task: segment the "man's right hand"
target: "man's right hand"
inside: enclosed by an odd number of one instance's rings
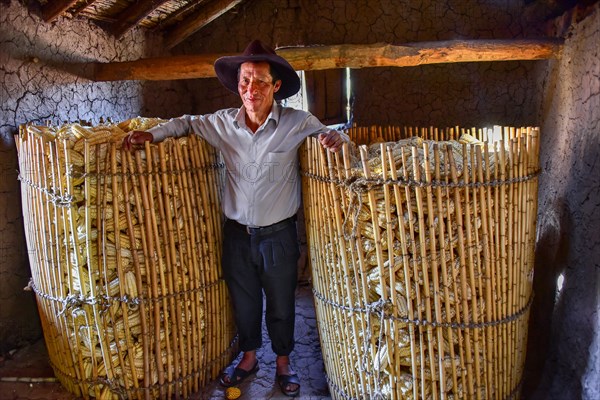
[[[137,131],[135,130],[130,132],[128,136],[123,139],[122,148],[128,151],[132,151],[136,146],[143,146],[146,141],[152,141],[153,137],[151,133],[144,131]]]

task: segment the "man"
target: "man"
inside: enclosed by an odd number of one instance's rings
[[[235,319],[239,335],[239,345],[243,355],[237,366],[232,365],[225,370],[219,380],[226,387],[237,385],[259,369],[256,351],[262,344],[261,328],[264,290],[266,301],[265,320],[273,351],[276,355],[276,379],[283,393],[289,396],[297,396],[301,383],[290,365],[289,355],[294,347],[295,296],[299,253],[295,221],[295,215],[300,205],[300,182],[297,150],[307,136],[317,136],[322,146],[332,151],[338,151],[347,137],[334,130],[330,130],[309,113],[281,106],[275,102],[298,93],[301,81],[289,63],[257,39],[248,45],[242,55],[218,58],[214,66],[218,78],[227,89],[239,94],[243,104],[240,108],[220,110],[212,114],[176,118],[147,132],[135,131],[125,138],[123,146],[128,149],[150,140],[155,142],[192,133],[199,135],[221,151],[226,166],[227,176],[223,198],[223,210],[227,219],[223,231],[224,236],[222,262],[223,273],[234,308]]]

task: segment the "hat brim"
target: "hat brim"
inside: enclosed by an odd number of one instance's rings
[[[221,83],[229,90],[238,94],[238,71],[241,64],[248,62],[267,62],[275,69],[278,76],[282,83],[280,89],[274,93],[274,99],[281,100],[289,97],[297,93],[300,88],[300,80],[296,72],[286,60],[279,56],[267,54],[254,55],[225,56],[215,60],[214,67],[217,76]]]

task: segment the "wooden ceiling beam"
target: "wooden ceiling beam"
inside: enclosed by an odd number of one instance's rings
[[[142,20],[163,4],[170,0],[138,0],[132,4],[121,13],[119,19],[111,26],[110,31],[115,37],[120,38],[127,32],[138,24]]]
[[[197,13],[193,14],[177,25],[174,29],[164,36],[164,43],[167,48],[171,48],[180,43],[194,33],[230,10],[244,0],[214,0],[200,9],[199,9]]]
[[[86,0],[83,2],[77,2],[71,9],[72,18],[78,15],[83,12],[86,8],[95,2],[97,0]]]
[[[187,3],[179,8],[170,13],[158,24],[150,29],[155,32],[161,32],[164,36],[164,33],[169,31],[173,25],[179,24],[185,20],[185,16],[193,14],[195,9],[197,10],[210,0],[199,0]]]
[[[60,16],[64,12],[76,4],[78,0],[57,0],[53,1],[50,1],[43,6],[42,11],[42,17],[45,22],[50,22],[54,20]]]
[[[406,67],[442,63],[535,60],[559,58],[563,41],[558,39],[520,40],[464,40],[412,43],[401,45],[380,44],[362,45],[345,44],[341,45],[281,48],[276,50],[277,54],[287,59],[296,70],[319,70],[340,68],[391,67]],[[204,55],[185,55],[162,58],[142,59],[136,61],[109,63],[95,63],[94,68],[94,81],[134,80],[172,80],[216,77],[213,66],[215,59],[228,54],[206,54]]]

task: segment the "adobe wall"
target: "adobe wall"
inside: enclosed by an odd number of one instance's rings
[[[543,90],[543,104],[539,114],[541,125],[541,173],[539,183],[538,233],[534,282],[535,298],[531,313],[530,333],[527,365],[528,379],[524,396],[533,400],[552,399],[600,399],[600,283],[600,49],[600,3],[596,3],[591,14],[578,23],[576,16],[567,15],[557,21],[557,25],[573,24],[566,34],[566,40],[561,59],[551,63],[539,72],[539,83]],[[562,275],[562,288],[559,280]]]
[[[541,34],[529,19],[521,1],[506,1],[500,6],[496,1],[462,2],[446,3],[432,0],[421,2],[378,0],[333,1],[287,0],[288,7],[281,7],[278,1],[262,0],[242,4],[233,12],[225,15],[195,34],[194,39],[173,50],[184,53],[211,53],[242,51],[251,38],[257,38],[276,46],[389,43],[393,44],[458,39],[484,39],[536,37]],[[377,125],[455,126],[528,125],[536,124],[538,101],[535,84],[534,67],[537,62],[525,62],[446,64],[404,68],[373,68],[355,69],[351,71],[354,98],[353,121],[360,126]],[[222,89],[216,79],[195,81],[197,113],[207,113],[219,108],[239,105],[239,100]]]
[[[37,124],[71,122],[82,120],[97,124],[101,118],[119,121],[140,115],[150,116],[169,111],[177,115],[190,108],[185,98],[178,91],[182,84],[156,82],[149,88],[139,81],[95,83],[88,79],[92,70],[81,63],[135,60],[148,55],[153,47],[139,31],[130,32],[123,40],[116,40],[93,24],[80,19],[60,20],[55,24],[44,23],[37,15],[30,14],[18,1],[2,1],[0,7],[0,248],[0,354],[41,336],[41,331],[32,292],[22,291],[31,277],[23,228],[16,149],[13,137],[17,132],[18,125],[30,122]]]

